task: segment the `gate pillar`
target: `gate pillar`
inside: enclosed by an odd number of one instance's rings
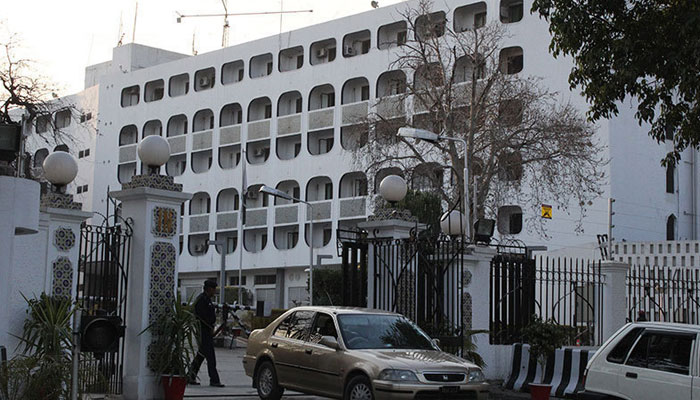
[[[470,254],[464,256],[464,270],[462,279],[463,285],[463,321],[465,328],[473,330],[481,330],[490,331],[490,311],[493,306],[490,296],[491,276],[490,278],[491,261],[497,254],[496,250],[490,247],[482,246],[469,246],[472,250]],[[489,333],[472,334],[472,340],[476,346],[476,350],[482,357],[486,364],[484,371],[488,379],[506,379],[510,366],[512,346],[494,345],[490,344]]]
[[[64,200],[58,203],[51,200],[56,198],[57,194],[51,193],[43,196],[41,201],[40,230],[43,240],[46,244],[45,266],[46,270],[42,276],[44,280],[43,285],[43,292],[55,296],[67,297],[72,299],[76,298],[78,276],[80,233],[80,227],[83,222],[92,216],[91,212],[81,211],[82,204],[74,202],[71,195],[61,195]]]
[[[177,259],[179,252],[178,227],[180,207],[183,202],[192,198],[191,194],[182,192],[182,185],[175,184],[172,177],[159,175],[136,175],[129,183],[122,185],[122,190],[110,193],[112,197],[121,201],[123,219],[133,219],[132,226],[133,230],[127,291],[127,297],[123,396],[126,400],[145,399],[158,399],[163,397],[158,377],[154,375],[148,364],[151,335],[149,331],[141,334],[169,305],[168,301],[174,301],[177,281]]]
[[[603,313],[602,326],[603,337],[601,343],[609,338],[620,328],[626,323],[627,314],[627,298],[626,275],[630,268],[628,264],[612,261],[605,261],[601,263],[601,273],[605,279],[602,288],[603,294],[602,299],[603,305],[601,309]]]

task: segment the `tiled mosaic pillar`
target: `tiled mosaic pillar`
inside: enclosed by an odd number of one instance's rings
[[[73,299],[76,294],[80,247],[81,224],[93,215],[92,213],[81,211],[81,204],[72,202],[72,198],[63,203],[47,202],[46,195],[42,200],[40,220],[40,229],[46,241],[46,271],[44,275],[44,285],[43,290],[28,292],[38,294],[42,291],[49,295],[65,297]]]
[[[149,346],[152,338],[149,332],[141,333],[164,312],[174,300],[177,280],[178,228],[180,204],[191,198],[192,194],[182,193],[181,185],[173,184],[172,177],[152,175],[134,177],[130,183],[123,185],[122,190],[110,194],[122,202],[122,218],[133,220],[133,230],[128,281],[126,323],[124,381],[123,395],[126,400],[161,398],[162,394],[158,381],[149,367]]]

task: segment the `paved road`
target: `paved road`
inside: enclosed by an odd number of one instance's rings
[[[199,399],[217,399],[230,398],[250,400],[258,399],[256,391],[252,386],[251,378],[246,376],[242,365],[242,358],[245,352],[245,343],[239,341],[239,347],[231,350],[219,348],[216,349],[217,367],[221,380],[227,386],[223,388],[215,388],[208,386],[209,380],[205,363],[203,364],[198,377],[202,386],[188,386],[184,398]],[[530,399],[529,394],[508,392],[503,391],[497,386],[493,386],[490,400],[515,400]],[[299,400],[316,400],[325,398],[314,396],[309,396],[291,392],[286,392],[282,399]]]

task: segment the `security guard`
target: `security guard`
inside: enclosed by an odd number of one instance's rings
[[[190,367],[190,373],[188,381],[189,385],[199,385],[196,379],[199,369],[204,359],[206,359],[209,377],[211,386],[218,387],[224,387],[225,385],[221,383],[216,367],[216,362],[213,338],[213,334],[216,317],[215,307],[211,300],[215,296],[217,284],[214,280],[206,280],[204,283],[204,290],[195,301],[195,314],[200,321],[201,326],[198,352]]]

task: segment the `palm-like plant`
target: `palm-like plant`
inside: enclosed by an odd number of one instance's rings
[[[52,297],[42,293],[38,299],[28,299],[23,295],[28,305],[27,312],[28,316],[24,323],[21,336],[14,336],[20,340],[16,349],[21,350],[22,355],[12,360],[11,365],[6,367],[0,380],[0,389],[9,398],[10,392],[23,393],[20,398],[29,399],[57,399],[65,397],[70,389],[71,380],[72,342],[72,332],[70,326],[70,320],[77,310],[69,298],[61,297]]]
[[[70,361],[72,344],[72,332],[70,326],[70,321],[76,310],[69,298],[61,297],[52,297],[42,293],[38,299],[28,299],[22,295],[28,305],[28,318],[24,321],[22,336],[14,336],[19,339],[18,349],[22,348],[22,353],[27,356],[33,356],[39,358],[48,358],[57,361]]]
[[[199,335],[200,323],[193,311],[192,305],[182,303],[179,293],[176,300],[169,305],[167,311],[160,316],[156,321],[144,330],[150,332],[152,337],[150,368],[160,375],[177,376],[186,376],[191,361],[196,354],[196,345]]]

